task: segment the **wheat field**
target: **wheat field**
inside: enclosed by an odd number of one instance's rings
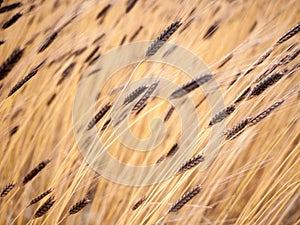
[[[37,0],[20,2],[4,0],[0,2],[0,121],[1,125],[0,164],[0,224],[74,224],[79,225],[92,224],[190,224],[300,224],[300,87],[299,60],[300,2],[295,0],[253,1],[231,0],[120,1],[72,0],[59,0],[51,1]],[[116,56],[105,61],[111,50],[121,46],[129,46],[125,56]],[[93,144],[95,139],[100,140],[118,165],[102,158],[103,148]],[[118,63],[125,61],[135,53],[144,59],[121,67]],[[112,64],[116,70],[106,81],[106,69]],[[119,126],[116,118],[123,109],[127,110],[126,118],[121,117]],[[196,62],[183,55],[187,51],[202,64],[198,67]],[[157,55],[161,60],[168,59],[173,60],[174,66],[159,60],[150,60]],[[152,167],[159,168],[154,172],[141,172],[143,168]],[[80,91],[81,84],[91,78],[84,92]],[[194,71],[199,77],[193,78],[185,71]],[[131,165],[134,172],[128,172],[123,165]],[[93,152],[84,146],[93,146]],[[125,87],[135,83],[130,90]],[[77,101],[77,96],[81,97],[81,103]],[[210,142],[214,148],[208,148]]]

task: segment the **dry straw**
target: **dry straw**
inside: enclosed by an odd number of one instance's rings
[[[179,211],[184,205],[199,193],[201,189],[201,187],[202,186],[198,185],[197,186],[193,188],[193,189],[189,191],[184,195],[169,209],[168,213],[175,212]]]

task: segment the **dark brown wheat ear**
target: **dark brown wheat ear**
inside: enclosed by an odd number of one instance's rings
[[[176,31],[182,24],[180,20],[177,21],[173,23],[166,29],[160,35],[150,46],[147,50],[146,53],[146,57],[150,57],[156,54],[156,53],[163,45]]]
[[[196,166],[200,163],[204,161],[204,156],[200,154],[190,159],[182,165],[178,171],[178,174],[191,169]]]
[[[127,105],[133,101],[144,92],[146,91],[146,89],[150,86],[146,85],[142,85],[144,86],[141,86],[137,88],[126,97],[123,103],[125,105]]]
[[[196,89],[213,78],[213,75],[211,74],[204,74],[206,75],[202,75],[197,78],[192,80],[186,84],[176,89],[171,93],[170,98],[179,98]]]
[[[133,211],[137,209],[137,207],[138,209],[141,204],[142,206],[142,203],[146,200],[146,196],[143,196],[140,200],[135,203],[132,208]]]
[[[168,213],[175,212],[179,211],[184,205],[199,193],[201,189],[201,187],[202,186],[198,185],[193,188],[193,189],[189,191],[180,198],[169,210]]]
[[[297,24],[288,31],[283,35],[279,38],[279,39],[275,44],[275,46],[277,46],[283,43],[288,40],[294,36],[298,33],[299,33],[300,29],[300,22]]]
[[[138,110],[142,108],[140,107],[143,107],[146,103],[146,102],[150,96],[155,90],[157,87],[159,83],[159,81],[155,81],[155,82],[150,85],[150,86],[144,94],[134,106],[132,109],[132,111],[140,111]]]
[[[15,3],[1,7],[0,10],[0,14],[7,12],[8,12],[22,6],[22,3],[21,2],[17,2]]]
[[[2,29],[6,29],[13,25],[15,23],[21,18],[23,14],[20,12],[17,13],[9,19],[2,25]]]
[[[256,124],[265,118],[269,115],[285,101],[282,99],[278,101],[268,108],[261,113],[256,116],[252,119],[251,118],[250,125],[254,125]]]
[[[0,80],[4,79],[14,67],[19,61],[23,55],[25,49],[16,48],[7,59],[5,62],[4,61],[0,67]]]
[[[93,128],[104,116],[109,110],[112,106],[112,104],[111,103],[107,103],[104,107],[100,109],[100,110],[93,118],[89,123],[87,127],[87,130],[89,130]]]
[[[11,89],[8,95],[8,97],[12,95],[17,91],[27,82],[33,77],[36,75],[42,65],[44,64],[45,60],[41,63],[31,71],[20,81]]]
[[[260,95],[262,93],[268,88],[276,83],[283,77],[284,73],[282,72],[277,72],[279,73],[275,73],[267,77],[256,85],[257,86],[254,86],[249,95],[249,98]]]
[[[8,195],[9,192],[15,187],[16,183],[12,182],[3,187],[1,193],[0,192],[0,197],[6,197],[4,196]]]
[[[32,199],[27,207],[29,207],[29,206],[34,204],[40,201],[48,195],[53,191],[52,187],[51,189],[49,189],[42,193],[36,197]]]
[[[69,211],[69,215],[72,215],[77,213],[84,208],[87,204],[91,202],[92,201],[86,198],[85,198],[81,200],[76,203],[76,204],[71,207]]]
[[[225,134],[225,139],[227,140],[235,137],[239,135],[239,134],[250,122],[252,120],[251,117],[247,117],[247,118],[243,120],[237,124],[225,131],[224,136]]]
[[[54,197],[55,196],[50,196],[52,197],[48,198],[46,202],[40,206],[36,212],[35,211],[34,218],[38,218],[42,216],[48,212],[55,202]]]
[[[46,167],[48,163],[50,163],[51,160],[49,159],[44,161],[43,160],[40,164],[39,162],[39,165],[29,172],[23,179],[22,183],[25,184],[31,180],[42,170]]]
[[[209,123],[209,126],[211,126],[222,121],[227,117],[228,117],[233,111],[234,113],[235,107],[236,109],[235,104],[233,104],[229,106],[222,110],[212,117],[212,118]]]

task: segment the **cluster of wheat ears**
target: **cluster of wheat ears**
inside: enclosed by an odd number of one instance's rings
[[[298,0],[250,1],[234,0],[206,1],[136,1],[57,0],[51,1],[38,0],[17,2],[0,0],[0,117],[1,129],[0,160],[0,224],[194,224],[300,224],[300,89],[299,58],[300,5]],[[183,124],[186,120],[171,103],[154,95],[167,88],[158,81],[162,77],[177,84],[178,88],[170,90],[170,99],[188,98],[193,104],[199,122],[193,156],[179,165],[172,176],[159,182],[147,185],[124,185],[104,177],[90,166],[81,154],[73,130],[72,111],[76,92],[89,67],[96,66],[99,59],[111,49],[130,43],[145,40],[154,40],[143,53],[145,57],[143,62],[131,64],[118,71],[98,89],[94,117],[90,118],[83,131],[88,133],[96,129],[98,137],[107,147],[110,154],[120,162],[136,166],[151,166],[178,159],[186,150],[181,139]],[[155,134],[156,124],[149,129],[149,121],[159,117],[166,131],[161,144],[146,152],[136,151],[121,143],[114,131],[112,112],[115,101],[121,94],[124,100],[121,106],[131,111],[125,118],[129,125],[128,130],[139,140],[144,140]],[[176,54],[175,48],[163,50],[167,42],[182,46],[200,58],[210,70],[194,78],[175,67],[150,60],[154,55],[161,54],[165,57]],[[212,81],[216,81],[225,105],[218,113],[212,113],[211,106],[202,87]],[[205,147],[214,135],[214,129],[221,129],[219,151],[207,151]],[[153,77],[153,82],[143,84],[124,94],[125,85],[145,77]],[[139,142],[132,141],[133,148],[139,146]],[[166,173],[169,168],[164,168],[160,173]],[[193,62],[188,62],[189,67],[193,69]],[[119,174],[125,177],[131,174]]]

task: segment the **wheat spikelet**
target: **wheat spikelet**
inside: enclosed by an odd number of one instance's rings
[[[279,39],[275,44],[275,45],[279,45],[283,43],[297,34],[300,30],[300,23],[297,24],[288,31],[282,36]]]
[[[167,157],[173,156],[179,148],[179,147],[178,143],[175,143],[169,151],[166,156]]]
[[[193,189],[189,191],[184,195],[169,209],[168,213],[175,212],[179,211],[184,205],[199,193],[201,189],[201,187],[202,186],[198,185],[197,186],[193,188]]]
[[[100,109],[100,110],[89,123],[87,129],[88,130],[92,129],[103,117],[108,111],[111,107],[112,106],[111,103],[107,103],[104,107]]]
[[[4,197],[14,188],[16,184],[12,182],[8,184],[4,187],[3,187],[1,192],[0,197]]]
[[[254,125],[256,124],[266,117],[273,111],[281,105],[284,101],[285,100],[280,100],[278,101],[268,108],[258,115],[252,119],[251,118],[250,125]]]
[[[69,211],[69,215],[72,215],[77,213],[84,208],[87,204],[91,202],[92,201],[86,198],[85,198],[81,200],[76,203],[76,204],[71,207]]]
[[[207,31],[203,37],[204,40],[208,39],[216,32],[219,27],[221,21],[217,21],[209,27]]]
[[[175,107],[173,106],[171,106],[166,115],[164,119],[164,122],[167,122],[169,120],[175,109]]]
[[[249,95],[249,98],[260,95],[263,92],[269,87],[271,86],[280,80],[284,74],[285,73],[279,72],[277,73],[275,73],[269,76],[262,81],[260,82],[255,86],[253,88]]]
[[[161,34],[150,46],[147,50],[146,53],[146,57],[150,57],[153,56],[174,33],[182,24],[180,20],[177,21],[173,23],[166,29]]]
[[[34,215],[34,218],[38,218],[42,216],[46,213],[48,212],[55,202],[54,197],[55,196],[51,196],[51,197],[47,199],[47,200],[44,204],[40,206]]]
[[[103,125],[101,129],[101,131],[105,130],[110,123],[111,122],[111,118],[109,118]]]
[[[100,46],[96,46],[94,49],[88,56],[85,60],[85,62],[87,62],[91,61],[91,60],[99,49],[100,49]]]
[[[43,43],[40,47],[38,51],[38,53],[40,53],[47,49],[53,42],[57,37],[58,36],[58,32],[56,31],[52,33]]]
[[[236,104],[240,102],[245,99],[248,95],[248,94],[251,90],[251,87],[250,86],[246,88],[242,93],[234,102],[234,104]]]
[[[133,111],[139,111],[139,109],[143,108],[143,107],[145,104],[147,100],[150,96],[155,90],[157,87],[159,83],[159,81],[155,81],[155,82],[150,85],[150,86],[144,94],[134,106],[132,110]]]
[[[41,63],[36,67],[29,73],[11,89],[8,95],[8,97],[15,93],[18,90],[28,81],[34,76],[35,76],[40,68],[44,63],[46,61],[44,61]]]
[[[6,29],[13,25],[13,24],[19,20],[19,18],[21,18],[23,14],[19,12],[16,14],[8,20],[2,25],[2,29]]]
[[[176,89],[171,93],[170,97],[174,99],[175,98],[179,98],[194,90],[199,87],[213,78],[213,75],[211,74],[206,74],[204,75],[199,77],[193,80],[192,80],[186,84]]]
[[[271,68],[267,69],[257,78],[255,82],[259,82],[263,79],[269,74],[273,72],[278,66],[285,65],[293,61],[300,53],[300,48],[297,48],[289,54],[280,59],[279,62],[275,63]]]
[[[67,68],[66,68],[62,74],[62,75],[61,79],[57,82],[57,86],[61,84],[62,84],[62,83],[66,78],[73,70],[76,64],[76,62],[71,63]]]
[[[210,121],[209,124],[209,126],[211,126],[217,123],[222,121],[223,120],[233,112],[234,112],[235,108],[235,104],[233,104],[229,106],[219,112],[215,115],[213,117]]]
[[[16,48],[18,49],[15,49],[5,62],[4,61],[0,68],[0,80],[4,79],[9,73],[13,68],[19,61],[23,55],[24,51],[24,49]]]
[[[129,0],[127,4],[126,11],[124,12],[129,13],[130,11],[134,6],[137,2],[137,0]]]
[[[166,159],[166,154],[164,154],[155,162],[158,163],[159,163]]]
[[[51,160],[49,159],[44,161],[43,161],[36,167],[32,170],[24,177],[22,182],[24,183],[22,184],[25,184],[34,178],[41,170],[45,168],[48,163],[50,163]]]
[[[0,8],[0,14],[10,11],[23,5],[22,4],[21,2],[16,2],[18,3],[14,3],[10,5],[4,6]]]
[[[127,105],[133,101],[144,92],[145,92],[145,91],[148,87],[148,85],[145,85],[141,86],[136,89],[128,95],[125,99],[123,103],[125,105]]]
[[[137,209],[146,199],[145,195],[144,197],[143,197],[133,205],[132,209],[133,211]]]
[[[196,166],[200,163],[204,161],[204,156],[200,154],[190,159],[182,165],[178,171],[178,173],[180,173],[190,169]]]
[[[225,131],[224,136],[225,134],[225,139],[227,140],[235,136],[235,138],[238,134],[239,133],[251,122],[251,118],[249,117],[243,120],[239,123],[235,125],[231,128]]]
[[[98,14],[96,18],[96,19],[100,19],[100,17],[102,21],[103,20],[106,14],[111,7],[113,5],[109,4],[105,6]]]
[[[51,189],[49,189],[39,195],[31,200],[28,206],[32,205],[38,202],[48,195],[53,191],[52,187]]]

